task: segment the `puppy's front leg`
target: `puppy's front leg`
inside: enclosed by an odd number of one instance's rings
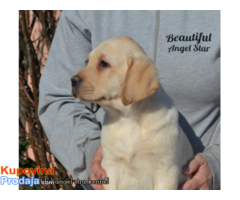
[[[178,189],[179,177],[179,173],[181,173],[178,167],[176,166],[174,166],[167,169],[159,169],[156,174],[154,181],[154,190],[176,190]]]
[[[104,189],[109,190],[115,190],[119,189],[118,186],[118,182],[119,182],[118,178],[118,174],[119,174],[116,168],[111,167],[111,165],[107,167],[106,166],[106,162],[103,161],[102,164],[101,163],[103,169],[106,169],[108,170],[105,170],[108,178],[109,178],[109,184],[105,184],[103,185]]]

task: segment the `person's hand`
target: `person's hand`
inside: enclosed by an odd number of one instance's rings
[[[191,179],[182,184],[179,188],[181,190],[210,190],[212,189],[213,179],[213,175],[210,167],[207,161],[204,157],[200,155],[196,155],[192,160],[188,162],[186,166],[183,167],[183,174],[189,175],[192,174],[193,176]]]
[[[102,158],[103,158],[101,145],[100,144],[96,151],[92,159],[90,167],[90,179],[93,180],[105,180],[106,178],[106,173],[101,167]],[[91,184],[92,187],[96,190],[104,190],[103,185],[99,184]]]

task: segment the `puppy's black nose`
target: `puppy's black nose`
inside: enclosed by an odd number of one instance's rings
[[[82,81],[81,77],[80,77],[76,75],[71,78],[72,86],[73,87],[74,87],[80,83]]]

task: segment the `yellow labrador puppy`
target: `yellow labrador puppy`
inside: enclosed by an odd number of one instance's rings
[[[173,103],[164,91],[159,82],[156,66],[153,63],[146,55],[143,49],[132,39],[126,36],[112,38],[102,43],[89,54],[86,67],[72,77],[72,95],[82,101],[99,103],[106,112],[101,135],[102,152],[103,154],[102,167],[106,172],[109,179],[109,185],[104,185],[104,189],[154,189],[158,190],[163,189],[177,189],[179,185],[190,178],[182,175],[182,168],[185,163],[193,157],[193,153],[192,148],[187,138],[178,125],[178,112],[174,107]]]

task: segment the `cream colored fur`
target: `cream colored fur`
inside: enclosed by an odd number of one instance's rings
[[[106,189],[149,189],[160,190],[177,189],[179,185],[190,178],[182,175],[182,168],[193,156],[192,148],[187,138],[178,125],[178,112],[175,108],[172,101],[164,91],[158,79],[156,67],[146,55],[141,47],[129,37],[124,36],[110,39],[102,43],[89,54],[87,66],[83,70],[76,74],[83,79],[81,83],[72,90],[80,100],[91,102],[95,102],[101,105],[106,111],[101,136],[102,151],[103,155],[102,168],[106,171],[110,184],[103,187]],[[103,60],[108,63],[109,67],[103,67],[101,62]]]

